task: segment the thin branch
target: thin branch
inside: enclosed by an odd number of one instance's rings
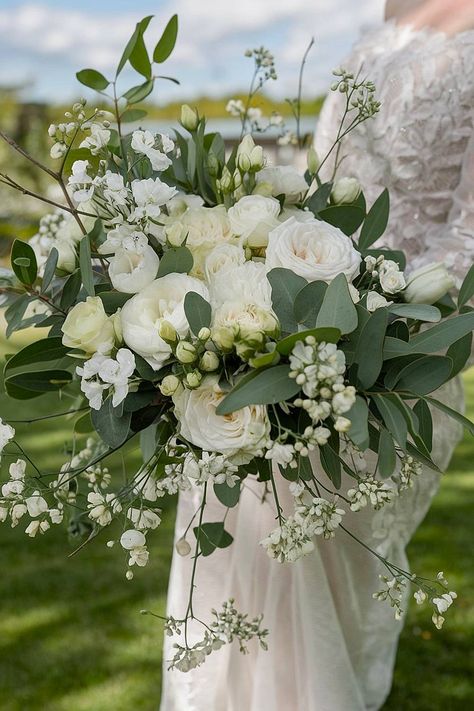
[[[53,178],[57,180],[58,174],[57,173],[43,164],[37,160],[26,151],[22,148],[11,138],[2,131],[0,129],[0,138],[4,140],[8,144],[17,152],[29,161],[35,165]]]

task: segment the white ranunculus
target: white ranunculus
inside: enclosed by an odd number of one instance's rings
[[[266,253],[266,265],[268,270],[278,267],[289,269],[295,273],[311,281],[321,280],[330,283],[339,273],[344,273],[349,282],[357,275],[361,261],[361,255],[353,246],[351,239],[337,228],[322,221],[315,219],[311,221],[300,223],[293,216],[270,233],[269,242]]]
[[[393,294],[397,293],[405,288],[406,284],[403,272],[399,268],[398,264],[392,260],[385,260],[380,264],[379,271],[379,277],[381,286],[384,292],[388,294]]]
[[[369,291],[367,295],[367,301],[366,303],[368,311],[372,312],[380,308],[382,308],[392,304],[394,302],[388,300],[383,296],[377,292],[373,291]]]
[[[217,273],[210,283],[211,303],[215,308],[226,302],[252,303],[264,309],[272,309],[271,286],[267,278],[267,270],[265,264],[258,262],[248,261],[241,265],[233,267]]]
[[[86,301],[76,304],[68,314],[62,326],[63,336],[62,341],[65,346],[72,348],[79,349],[91,354],[97,352],[108,354],[112,350],[115,340],[115,333],[113,321],[105,312],[102,301],[99,297],[87,297]]]
[[[245,263],[245,252],[243,248],[237,245],[226,243],[217,246],[209,253],[205,260],[204,272],[206,280],[209,282],[219,273],[224,272],[234,267]]]
[[[150,285],[127,301],[120,314],[124,341],[132,350],[142,356],[155,370],[159,370],[169,357],[171,353],[171,348],[160,335],[160,326],[164,320],[172,325],[179,336],[183,337],[187,334],[189,327],[184,310],[184,299],[187,293],[191,291],[196,292],[208,301],[210,295],[205,285],[199,280],[184,274],[172,273],[153,281]]]
[[[195,390],[184,389],[173,397],[175,413],[180,424],[181,435],[191,443],[207,452],[218,452],[223,454],[235,464],[247,463],[260,452],[268,438],[270,427],[266,407],[259,405],[251,405],[225,416],[216,415],[216,408],[226,395],[218,386],[218,376],[207,376]]]
[[[258,172],[256,176],[257,182],[271,183],[273,196],[285,195],[285,202],[288,204],[299,202],[308,190],[308,186],[304,178],[296,169],[291,166],[277,166],[273,167],[268,167]]]
[[[276,199],[257,195],[248,195],[243,197],[232,207],[228,210],[228,214],[232,230],[237,236],[241,237],[244,243],[253,248],[261,248],[267,245],[269,232],[279,224],[278,217],[280,210],[280,204]]]
[[[109,265],[109,275],[115,289],[121,292],[133,294],[140,292],[156,278],[160,260],[151,246],[146,246],[143,250],[137,251],[125,249],[120,249],[116,251],[115,256],[111,258]]]
[[[332,190],[331,197],[334,204],[342,204],[353,203],[359,195],[361,191],[361,186],[359,182],[356,178],[344,177],[336,181]]]
[[[444,263],[432,263],[414,271],[410,274],[404,294],[405,301],[412,303],[418,303],[433,304],[445,295],[454,285],[454,279],[448,272]]]

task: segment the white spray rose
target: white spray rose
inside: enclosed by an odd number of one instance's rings
[[[276,199],[257,195],[249,195],[243,197],[232,207],[228,211],[228,215],[233,232],[243,240],[245,244],[253,248],[258,248],[265,247],[268,242],[268,235],[271,230],[278,226],[278,217],[280,210],[280,204]]]
[[[308,186],[303,176],[299,173],[291,166],[277,166],[264,168],[256,176],[257,182],[269,183],[272,187],[272,196],[285,195],[285,202],[289,204],[299,202],[308,190]]]
[[[188,292],[195,291],[208,301],[209,297],[208,290],[202,282],[185,274],[172,273],[154,281],[142,291],[131,298],[124,306],[120,315],[125,343],[135,352],[142,356],[155,370],[159,370],[169,357],[171,353],[171,348],[160,335],[160,326],[165,321],[171,325],[179,336],[183,337],[187,334],[189,327],[184,310],[184,298]]]
[[[86,301],[76,304],[68,314],[62,326],[63,336],[62,341],[65,346],[72,348],[79,349],[91,354],[97,352],[108,354],[113,348],[115,340],[115,333],[113,319],[106,314],[102,301],[99,297],[87,297]]]
[[[115,289],[121,292],[134,294],[141,291],[155,280],[159,265],[159,258],[151,246],[147,246],[142,250],[135,250],[121,249],[117,250],[114,257],[110,260],[109,269],[109,275]]]
[[[448,272],[444,263],[432,263],[424,267],[417,269],[410,274],[404,294],[405,301],[412,303],[418,303],[433,304],[445,295],[454,285],[454,279]]]
[[[366,303],[368,311],[372,312],[380,308],[382,308],[392,304],[392,301],[388,301],[385,297],[378,293],[374,291],[370,291],[367,295],[367,301]]]
[[[208,452],[218,452],[223,454],[235,464],[248,463],[263,447],[268,437],[270,428],[266,408],[260,405],[251,405],[225,416],[216,415],[216,408],[226,395],[218,386],[218,376],[207,376],[195,390],[184,389],[173,396],[175,412],[179,422],[182,436],[190,442]]]
[[[245,262],[245,252],[243,248],[237,245],[226,243],[217,246],[209,253],[205,260],[204,272],[206,280],[209,282],[220,272],[224,273],[226,271]]]
[[[379,277],[381,286],[384,292],[388,294],[393,294],[397,293],[405,288],[406,284],[403,272],[399,268],[397,263],[391,260],[383,260],[379,268]]]
[[[248,261],[241,265],[218,272],[210,283],[211,303],[215,308],[226,302],[253,303],[264,309],[270,310],[272,306],[271,287],[266,275],[267,271],[266,266],[260,262]]]
[[[292,217],[270,233],[266,256],[266,265],[268,270],[278,267],[290,269],[295,273],[311,281],[321,280],[329,283],[340,273],[344,273],[349,282],[358,274],[361,261],[361,255],[353,246],[352,241],[338,228],[316,219],[302,223]]]

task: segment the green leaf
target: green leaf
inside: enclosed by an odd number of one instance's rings
[[[474,436],[474,423],[460,413],[446,405],[442,402],[434,398],[430,397],[425,397],[426,401],[445,413],[458,422]]]
[[[453,361],[452,371],[451,369],[450,379],[453,378],[463,370],[471,356],[473,335],[472,333],[468,333],[450,346],[445,354]]]
[[[298,393],[300,389],[295,380],[289,377],[290,365],[281,364],[264,370],[251,371],[252,377],[238,383],[220,403],[215,411],[217,415],[223,416],[252,404],[275,404],[289,399]]]
[[[60,302],[60,306],[62,310],[67,311],[72,306],[76,299],[81,288],[82,280],[80,269],[76,269],[65,281],[62,292]]]
[[[74,426],[74,432],[77,434],[86,434],[92,432],[94,429],[91,418],[91,412],[87,412],[81,416],[75,421]]]
[[[394,394],[373,394],[371,397],[375,404],[388,430],[393,436],[403,450],[406,449],[408,430],[407,423],[397,404],[398,396]]]
[[[121,116],[121,123],[128,123],[137,122],[146,117],[147,111],[140,109],[127,109]]]
[[[442,356],[424,356],[405,366],[399,373],[394,389],[411,392],[417,395],[424,395],[434,391],[450,378],[452,366],[452,362],[450,358]]]
[[[98,91],[103,91],[108,87],[110,83],[103,74],[94,69],[84,69],[76,73],[76,77],[80,83],[88,87]]]
[[[304,207],[308,207],[311,212],[316,216],[320,213],[320,211],[327,207],[333,184],[332,182],[328,182],[321,185],[307,200]]]
[[[352,442],[363,451],[365,451],[369,444],[368,418],[369,412],[366,400],[357,395],[355,403],[349,411],[344,416],[351,420],[351,426],[348,432],[348,435]]]
[[[199,542],[200,551],[204,557],[213,553],[216,548],[226,548],[232,543],[233,538],[224,528],[224,522],[209,522],[193,528],[194,535]]]
[[[45,264],[42,280],[41,289],[43,293],[46,291],[52,280],[57,266],[58,258],[59,254],[57,249],[53,246]]]
[[[158,272],[158,278],[166,275],[170,273],[188,273],[191,271],[194,262],[192,254],[188,248],[184,246],[182,246],[175,249],[171,249],[165,252],[160,261]]]
[[[474,327],[474,311],[448,319],[435,326],[416,335],[410,340],[409,347],[412,352],[435,353],[448,347],[467,334],[473,331]]]
[[[11,257],[12,268],[20,282],[27,285],[33,284],[37,275],[37,262],[35,252],[29,244],[18,239],[15,239],[12,246]]]
[[[341,336],[341,332],[339,329],[330,327],[320,327],[294,333],[286,337],[277,343],[276,350],[283,355],[289,355],[297,342],[304,339],[309,336],[314,337],[318,343],[322,342],[331,343],[337,343]]]
[[[396,464],[396,451],[393,439],[389,431],[381,428],[380,433],[378,449],[378,462],[377,469],[383,479],[390,477],[394,472]]]
[[[340,330],[342,334],[347,334],[356,329],[358,324],[357,312],[349,292],[347,280],[344,274],[338,274],[329,285],[325,293],[323,303],[319,311],[316,323],[317,327],[327,326],[336,328]]]
[[[340,229],[345,235],[350,236],[355,233],[362,223],[366,213],[359,207],[355,205],[334,205],[324,209],[319,212],[318,217],[324,221]]]
[[[99,298],[103,301],[104,309],[108,315],[114,314],[118,309],[123,307],[124,305],[133,295],[120,292],[112,291],[105,291],[98,294]]]
[[[412,352],[409,343],[401,339],[388,336],[385,338],[383,354],[384,360],[388,360],[411,354]]]
[[[389,367],[386,371],[384,378],[384,384],[387,389],[390,390],[394,389],[399,377],[401,371],[409,364],[419,359],[424,357],[423,354],[411,354],[407,355],[403,355],[393,360],[393,363],[388,363]]]
[[[132,413],[121,413],[121,408],[114,408],[112,404],[112,398],[108,397],[104,402],[100,410],[91,410],[91,418],[95,429],[103,441],[112,448],[117,448],[123,444],[127,438],[130,428],[131,417]]]
[[[433,423],[430,409],[425,400],[420,398],[412,410],[418,419],[419,427],[419,434],[428,450],[431,451],[432,447],[433,427]]]
[[[373,249],[363,250],[364,256],[370,255],[376,258],[382,255],[385,259],[394,261],[398,264],[399,268],[403,271],[406,267],[406,256],[404,252],[400,250],[396,250],[390,249],[383,248],[379,249]]]
[[[116,76],[118,76],[129,59],[134,49],[136,44],[140,37],[142,37],[150,22],[153,16],[147,16],[138,22],[132,35],[125,48],[118,65],[116,72]]]
[[[154,80],[150,79],[140,85],[133,87],[124,93],[123,96],[128,102],[130,104],[138,103],[142,101],[152,92],[154,85]]]
[[[163,63],[170,55],[175,47],[178,30],[178,17],[175,13],[170,19],[166,26],[160,39],[156,45],[153,54],[153,61],[156,63]]]
[[[152,75],[151,63],[148,54],[143,37],[143,32],[139,33],[134,46],[129,57],[129,61],[133,68],[140,74],[149,80]]]
[[[272,301],[273,309],[279,320],[283,332],[292,332],[297,330],[298,324],[294,316],[294,303],[297,294],[308,282],[302,277],[287,269],[281,268],[275,268],[270,271],[267,276],[272,288]]]
[[[441,313],[437,307],[425,304],[417,304],[402,303],[398,304],[395,304],[388,307],[389,313],[405,318],[415,319],[426,322],[439,322],[441,319]]]
[[[388,317],[386,309],[376,309],[372,314],[362,329],[356,349],[355,361],[358,365],[357,375],[362,388],[366,389],[372,386],[379,376],[383,362],[383,349]]]
[[[88,296],[95,296],[95,292],[92,268],[91,251],[89,237],[90,236],[86,235],[81,239],[79,246],[79,260],[82,283]]]
[[[184,302],[184,309],[186,317],[192,332],[197,336],[200,330],[205,327],[207,328],[211,325],[212,312],[211,305],[199,294],[195,292],[188,292],[185,297]]]
[[[239,501],[240,497],[240,490],[241,492],[240,482],[238,482],[231,487],[225,482],[220,484],[214,484],[213,488],[217,498],[224,506],[231,508],[237,505]]]
[[[462,284],[459,292],[458,301],[458,308],[460,308],[468,302],[474,295],[474,265],[472,265],[467,274]]]
[[[12,397],[18,399],[28,399],[36,397],[46,392],[56,391],[61,389],[71,382],[72,376],[70,372],[63,370],[42,370],[44,371],[30,372],[13,375],[7,378],[4,383],[6,392]]]
[[[320,459],[321,465],[336,489],[339,489],[341,485],[341,462],[337,453],[328,443],[319,447]]]
[[[62,339],[59,337],[47,338],[35,342],[28,345],[14,355],[6,362],[4,371],[6,378],[11,370],[27,365],[61,359],[67,354],[68,350],[62,343]]]
[[[358,243],[359,249],[364,250],[368,249],[375,241],[381,237],[385,230],[388,222],[390,208],[389,191],[385,189],[376,200],[369,211],[362,227]]]
[[[270,366],[270,365],[278,363],[280,359],[280,355],[275,348],[275,350],[259,354],[258,354],[253,358],[249,359],[249,364],[252,368],[256,368],[256,369]]]
[[[326,282],[320,281],[315,281],[309,283],[298,292],[294,300],[294,317],[297,322],[305,325],[309,328],[315,327],[318,315],[328,286]]]

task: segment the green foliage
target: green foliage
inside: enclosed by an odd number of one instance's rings
[[[95,289],[92,269],[91,250],[89,236],[85,235],[80,242],[79,247],[79,260],[82,283],[88,296],[95,296]]]
[[[216,410],[217,415],[225,415],[252,404],[259,404],[264,405],[273,404],[292,398],[300,389],[295,380],[289,377],[290,367],[286,364],[282,364],[266,369],[252,371],[241,379],[225,398],[220,402]]]
[[[376,200],[369,211],[362,227],[358,243],[359,249],[363,251],[369,248],[375,241],[381,237],[385,230],[388,222],[390,206],[388,189],[385,189]]]
[[[112,404],[112,397],[107,397],[99,410],[91,410],[91,418],[95,429],[101,438],[107,445],[113,449],[117,448],[124,444],[129,434],[131,419],[131,412],[123,412],[121,408],[114,408]]]
[[[171,249],[164,253],[163,257],[161,258],[158,270],[158,277],[164,276],[170,273],[189,273],[193,266],[193,257],[188,247],[182,246],[175,249]]]
[[[358,323],[357,311],[350,295],[346,278],[344,274],[338,274],[330,283],[325,293],[322,305],[319,311],[316,322],[316,327],[333,327],[339,329],[342,334],[345,334],[355,330]]]
[[[225,529],[223,522],[209,522],[193,528],[194,535],[199,542],[200,553],[205,557],[213,553],[218,548],[225,548],[232,544],[233,538]]]
[[[13,244],[11,255],[11,262],[13,270],[20,282],[29,286],[35,282],[37,274],[37,262],[35,253],[29,244],[18,239],[16,239]]]
[[[84,85],[97,91],[103,91],[108,87],[110,83],[103,74],[96,70],[88,68],[89,69],[84,69],[76,73],[76,77],[80,83]]]
[[[239,501],[241,491],[240,482],[238,482],[231,487],[226,482],[219,484],[214,484],[213,488],[216,496],[219,501],[225,506],[231,508],[236,506]]]
[[[33,372],[28,372],[12,375],[5,379],[5,390],[10,397],[21,400],[31,399],[39,396],[46,392],[54,391],[58,391],[62,389],[71,382],[72,376],[70,372],[63,370],[54,369],[52,370],[44,370]]]
[[[195,292],[188,292],[185,297],[184,302],[184,308],[187,320],[192,332],[197,336],[200,330],[205,327],[210,327],[212,315],[211,305],[199,294]]]
[[[178,16],[175,14],[170,18],[160,39],[156,45],[153,54],[153,61],[156,63],[163,63],[170,55],[175,47],[178,30]]]
[[[322,305],[327,288],[327,283],[322,281],[315,281],[309,283],[297,292],[294,301],[294,317],[297,322],[303,324],[309,328],[315,327],[317,322],[317,318]]]
[[[287,269],[279,268],[275,268],[270,271],[267,276],[272,288],[272,303],[273,309],[280,322],[281,328],[284,333],[292,333],[298,329],[298,323],[294,314],[294,302],[297,294],[307,283],[304,278]]]
[[[340,229],[345,234],[349,236],[353,235],[358,229],[364,220],[365,216],[365,211],[356,205],[345,204],[341,205],[333,205],[319,211],[318,217],[328,223]]]

